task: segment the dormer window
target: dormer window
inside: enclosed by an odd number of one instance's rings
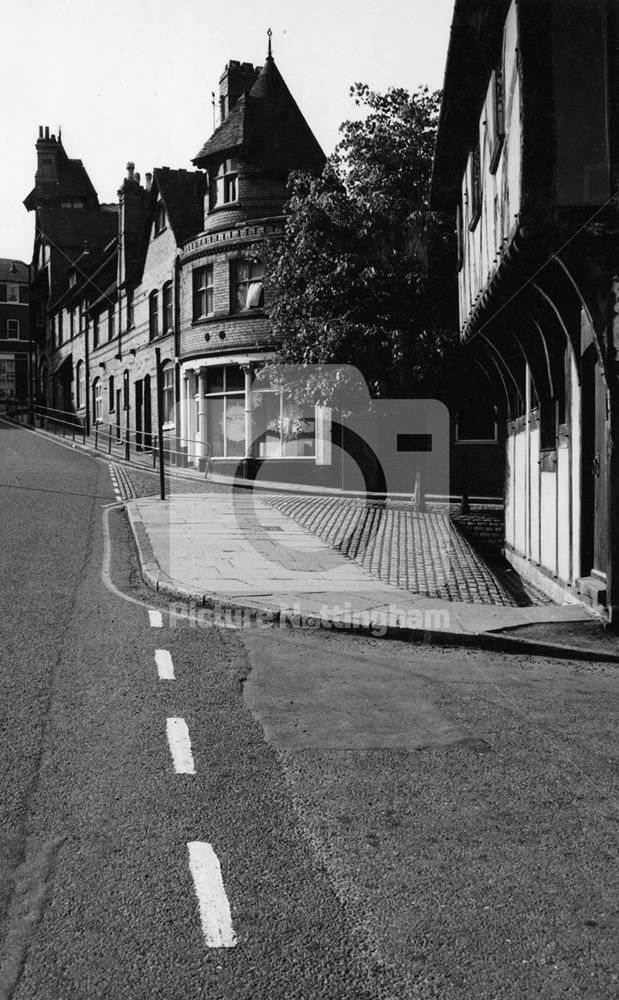
[[[155,235],[159,235],[166,227],[166,210],[163,201],[159,200],[157,203],[155,212],[154,229]]]
[[[210,177],[210,207],[212,208],[237,201],[238,197],[238,166],[236,161],[231,159],[226,159],[220,164],[216,171],[212,171]]]
[[[83,209],[84,205],[83,199],[77,199],[65,199],[61,201],[61,208],[72,209]]]
[[[482,200],[481,177],[480,146],[478,141],[469,158],[468,185],[470,197],[470,213],[469,230],[474,230],[479,220],[481,214]]]
[[[490,82],[488,95],[487,122],[490,158],[489,169],[491,173],[495,173],[497,169],[505,134],[503,79],[502,70],[500,68],[492,73]]]

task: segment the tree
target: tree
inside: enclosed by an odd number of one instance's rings
[[[264,248],[268,309],[273,329],[273,344],[279,361],[307,365],[336,363],[359,367],[375,397],[441,396],[457,347],[453,237],[453,224],[428,210],[431,170],[440,96],[424,87],[410,96],[404,89],[391,89],[381,95],[358,83],[350,90],[357,104],[367,112],[361,121],[346,121],[341,127],[342,139],[319,177],[300,172],[291,175],[287,225],[282,241]]]

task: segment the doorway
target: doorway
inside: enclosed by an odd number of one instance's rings
[[[606,580],[608,545],[608,512],[607,425],[607,390],[596,348],[592,343],[584,353],[582,359],[582,560],[581,572],[583,576],[593,576],[602,581]]]

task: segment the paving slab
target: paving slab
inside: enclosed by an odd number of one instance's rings
[[[145,579],[158,590],[192,599],[201,605],[225,608],[243,607],[268,614],[291,625],[360,628],[374,635],[419,635],[428,637],[440,634],[455,640],[486,636],[528,624],[590,621],[593,615],[580,604],[521,607],[446,600],[405,590],[378,578],[280,511],[268,511],[267,501],[255,495],[238,502],[233,495],[177,495],[164,502],[149,497],[131,501],[126,505],[139,547]],[[519,640],[521,648],[542,648],[544,644]],[[511,641],[503,636],[495,640],[498,647]],[[310,539],[312,545],[300,549],[298,542]]]

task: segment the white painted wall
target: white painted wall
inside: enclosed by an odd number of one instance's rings
[[[540,455],[540,434],[539,427],[531,427],[530,434],[530,501],[531,523],[531,536],[530,559],[535,564],[539,564],[541,560],[540,543],[540,467],[539,463]]]
[[[571,361],[570,366],[571,404],[570,420],[571,432],[570,440],[571,448],[571,462],[572,518],[575,529],[572,533],[572,568],[573,578],[576,579],[581,576],[580,526],[581,522],[581,452],[582,419],[581,412],[581,388],[579,384],[576,363],[573,352],[570,352]]]
[[[569,447],[565,444],[557,448],[557,472],[556,476],[557,504],[558,557],[558,575],[561,580],[570,581],[571,537],[571,492]]]

